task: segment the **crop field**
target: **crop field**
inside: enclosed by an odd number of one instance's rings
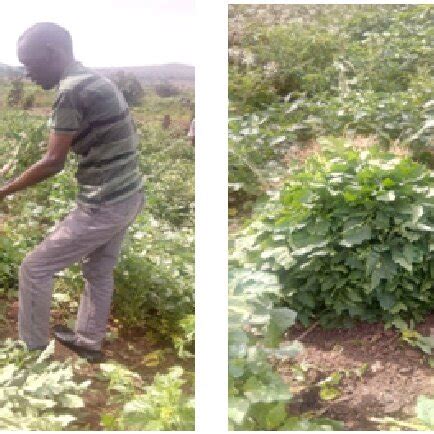
[[[229,10],[229,427],[234,430],[434,430],[434,150],[434,25],[433,5],[230,5]]]
[[[130,228],[115,273],[115,291],[110,321],[104,346],[105,360],[99,364],[89,364],[53,341],[43,353],[29,353],[18,339],[17,326],[18,267],[25,256],[75,204],[75,158],[71,152],[63,172],[37,185],[0,202],[0,430],[190,430],[194,428],[194,148],[186,135],[192,114],[193,90],[184,89],[179,95],[161,98],[150,88],[145,90],[143,102],[132,110],[140,140],[140,164],[146,179],[147,205]],[[0,175],[3,183],[17,176],[43,155],[48,135],[47,118],[55,94],[42,92],[26,82],[23,92],[36,95],[31,108],[8,107],[7,98],[12,84],[4,79],[0,84]],[[52,299],[51,322],[73,325],[83,284],[78,264],[56,275]],[[170,115],[170,125],[163,128],[164,115]]]

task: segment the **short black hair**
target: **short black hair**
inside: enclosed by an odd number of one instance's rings
[[[41,44],[48,43],[53,44],[62,49],[69,55],[73,56],[72,38],[69,32],[64,28],[57,24],[49,22],[41,22],[35,24],[26,30],[19,38],[18,42],[21,42],[24,38],[35,39]]]

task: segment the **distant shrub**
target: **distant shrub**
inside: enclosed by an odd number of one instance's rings
[[[23,109],[26,110],[31,108],[34,107],[35,103],[35,96],[34,94],[30,94],[25,96],[23,103]]]
[[[17,107],[21,102],[24,96],[24,85],[22,80],[18,78],[12,81],[12,87],[9,91],[7,98],[7,102],[9,107]]]
[[[118,71],[112,79],[121,91],[129,105],[134,106],[140,105],[142,101],[145,94],[142,86],[137,78],[134,74],[126,74],[122,71]]]
[[[155,91],[157,95],[163,98],[171,97],[176,96],[180,94],[180,90],[175,85],[168,83],[162,83],[155,86]]]

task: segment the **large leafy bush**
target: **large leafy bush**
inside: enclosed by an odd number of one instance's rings
[[[275,273],[282,287],[281,302],[297,311],[299,319],[305,324],[318,318],[324,326],[332,326],[355,319],[371,321],[390,321],[397,318],[413,318],[418,320],[434,306],[433,282],[434,278],[434,176],[425,167],[406,158],[401,158],[372,149],[360,151],[340,140],[334,140],[334,144],[319,155],[311,157],[304,166],[289,177],[276,196],[267,203],[238,240],[234,259],[250,267]]]

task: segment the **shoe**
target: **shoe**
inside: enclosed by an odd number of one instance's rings
[[[31,347],[27,346],[27,350],[30,352],[39,351],[43,351],[47,348],[48,344],[46,345],[34,347]]]
[[[56,339],[63,343],[66,342],[75,343],[76,339],[76,337],[75,333],[71,329],[66,326],[58,324],[53,327],[54,335]]]
[[[76,353],[80,357],[84,358],[90,363],[100,363],[103,359],[103,353],[98,350],[92,350],[76,344],[76,336],[74,332],[66,326],[60,325],[56,325],[53,329],[55,338],[62,344]]]

